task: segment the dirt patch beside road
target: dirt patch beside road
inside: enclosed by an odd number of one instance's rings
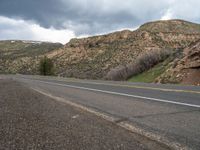
[[[102,119],[94,115],[76,108],[71,107],[65,104],[57,102],[32,90],[27,88],[19,83],[11,80],[0,80],[0,149],[67,149],[74,150],[85,149],[91,150],[123,149],[127,150],[129,149],[133,150],[156,149],[162,150],[163,149],[169,149],[165,146],[133,133],[131,133],[124,129],[119,127],[112,123]]]
[[[187,74],[186,78],[184,78],[182,83],[187,84],[191,84],[200,86],[200,68],[198,69],[187,69]]]

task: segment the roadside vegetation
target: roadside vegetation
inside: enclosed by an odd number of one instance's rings
[[[45,75],[43,76],[50,75],[54,75],[54,66],[52,61],[49,57],[48,59],[45,55],[45,57],[43,57],[40,61],[39,67],[40,75]]]
[[[160,63],[155,66],[147,71],[144,72],[138,75],[134,76],[129,79],[128,80],[128,81],[133,82],[140,82],[151,83],[155,81],[157,77],[158,77],[166,70],[167,66],[164,66],[166,65],[162,62],[163,63]]]
[[[170,54],[170,50],[152,50],[154,51],[147,52],[138,57],[134,62],[125,66],[120,66],[111,70],[108,74],[107,73],[106,79],[111,80],[126,80],[133,76],[135,76],[146,71],[150,69],[161,62],[168,58]],[[157,75],[158,73],[162,71],[158,71]]]

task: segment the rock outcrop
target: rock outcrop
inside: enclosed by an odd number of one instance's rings
[[[158,78],[157,81],[163,83],[182,83],[189,84],[200,85],[200,40],[198,40],[190,45],[190,46],[184,49],[183,53],[183,57],[180,59],[175,59],[175,61],[173,61],[171,67]]]

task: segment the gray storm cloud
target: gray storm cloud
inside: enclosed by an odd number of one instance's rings
[[[59,30],[67,29],[73,31],[76,36],[87,35],[91,35],[110,32],[116,30],[127,28],[134,28],[146,22],[154,20],[175,18],[184,19],[189,21],[200,22],[200,10],[199,8],[200,4],[199,0],[156,0],[153,1],[151,0],[94,0],[0,0],[0,16],[2,16],[14,19],[19,19],[33,22],[44,28],[53,28]]]

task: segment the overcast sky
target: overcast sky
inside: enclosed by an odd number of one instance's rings
[[[106,33],[124,29],[134,29],[146,22],[150,21],[164,19],[162,20],[171,19],[182,19],[193,22],[200,23],[200,0],[0,0],[0,40],[12,39],[33,40],[37,40],[57,42],[66,43],[72,38]]]

